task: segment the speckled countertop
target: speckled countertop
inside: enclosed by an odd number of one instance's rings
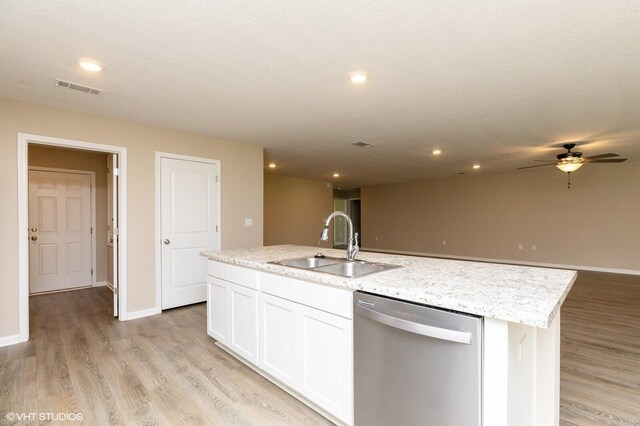
[[[361,260],[397,265],[402,267],[356,278],[349,278],[272,264],[267,262],[314,255],[320,251],[327,256],[344,257],[346,251],[291,245],[283,245],[238,249],[229,249],[202,253],[209,259],[290,277],[379,294],[439,307],[538,327],[547,328],[555,317],[568,293],[577,275],[576,271],[454,260],[364,252],[359,252],[356,259]]]

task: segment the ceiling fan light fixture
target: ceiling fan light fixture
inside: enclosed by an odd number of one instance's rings
[[[582,158],[576,157],[569,157],[559,161],[556,165],[557,168],[564,172],[569,173],[573,172],[578,169],[583,165],[584,161]]]

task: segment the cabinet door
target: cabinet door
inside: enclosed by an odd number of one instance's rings
[[[258,325],[258,310],[257,291],[231,283],[229,285],[229,319],[230,325],[229,342],[228,346],[239,355],[256,366],[258,363],[258,339],[257,335]]]
[[[268,294],[260,293],[260,302],[261,333],[260,342],[260,368],[285,384],[296,389],[298,384],[300,359],[299,352],[299,322],[298,320],[300,305]]]
[[[207,334],[224,345],[228,345],[229,329],[229,324],[228,297],[230,283],[208,276],[207,310]]]
[[[302,372],[300,379],[300,392],[312,401],[348,424],[353,424],[353,336],[352,321],[347,319],[305,306],[301,306],[301,317],[300,322],[302,331],[300,344],[301,348]]]

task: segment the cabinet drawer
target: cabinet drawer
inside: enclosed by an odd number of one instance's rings
[[[352,305],[353,295],[353,291],[349,289],[343,289],[317,283],[311,283],[278,275],[260,272],[259,274],[260,288],[262,292],[266,293],[343,317],[349,319],[353,319],[353,309]]]
[[[258,272],[254,270],[243,267],[228,264],[211,260],[208,260],[207,267],[207,274],[211,276],[256,290],[258,289]]]

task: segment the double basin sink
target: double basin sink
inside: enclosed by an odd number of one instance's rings
[[[330,274],[350,278],[354,278],[399,267],[400,266],[355,260],[351,261],[342,258],[324,257],[305,257],[268,262],[269,263],[301,269]]]

